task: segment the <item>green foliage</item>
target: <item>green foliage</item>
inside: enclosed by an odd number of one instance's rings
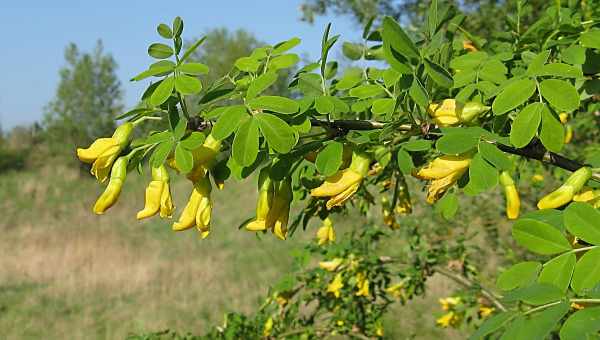
[[[516,17],[508,16],[506,25],[514,29],[508,34],[491,35],[488,40],[471,35],[461,27],[465,16],[434,0],[426,11],[426,24],[409,33],[393,17],[385,17],[378,28],[370,20],[365,29],[362,47],[346,46],[350,58],[386,61],[390,68],[350,68],[338,75],[338,63],[330,58],[330,52],[341,36],[331,34],[331,24],[324,31],[319,59],[297,70],[289,85],[290,95],[267,93],[270,88],[299,62],[299,57],[290,50],[300,42],[297,38],[258,48],[234,60],[232,70],[204,85],[197,76],[213,70],[191,58],[205,40],[201,38],[182,53],[183,20],[176,18],[170,27],[161,23],[156,30],[168,43],[152,43],[147,53],[160,61],[132,79],[159,78],[144,91],[142,107],[122,115],[136,126],[146,120],[168,120],[169,127],[135,141],[122,155],[132,168],[142,169],[147,161],[155,168],[169,164],[192,180],[195,192],[175,228],[190,220],[207,238],[212,206],[209,175],[219,185],[230,177],[239,180],[259,172],[259,193],[255,219],[250,218],[241,225],[254,232],[271,232],[282,240],[307,227],[314,217],[324,221],[317,234],[319,246],[309,245],[306,253],[298,255],[298,272],[272,287],[274,292],[253,317],[231,314],[233,322],[213,331],[208,337],[270,337],[315,338],[330,334],[355,334],[368,337],[383,337],[382,318],[392,301],[387,295],[394,293],[403,302],[424,292],[426,278],[438,272],[466,287],[460,296],[441,300],[445,314],[436,321],[441,327],[478,327],[489,314],[499,313],[483,325],[474,338],[494,334],[508,338],[544,338],[552,333],[598,332],[591,325],[575,331],[580,322],[562,322],[574,316],[570,303],[598,304],[597,289],[600,278],[597,209],[600,205],[600,192],[594,190],[600,177],[597,170],[555,153],[562,152],[566,141],[565,116],[586,115],[597,107],[595,94],[585,92],[599,75],[596,45],[595,21],[580,21],[591,13],[577,3],[548,5],[526,29],[521,26],[522,2],[516,2]],[[531,169],[530,159],[575,172],[564,185],[537,202],[541,211],[528,213],[514,223],[511,236],[520,248],[512,258],[524,257],[524,249],[535,254],[534,261],[522,261],[503,272],[496,281],[502,295],[484,287],[468,257],[471,250],[464,243],[474,235],[408,230],[404,252],[397,259],[377,256],[375,248],[386,233],[368,223],[350,239],[327,246],[335,240],[330,218],[347,211],[351,205],[366,218],[380,197],[384,225],[398,230],[395,214],[410,214],[412,204],[405,174],[427,181],[427,200],[445,220],[451,220],[466,207],[457,197],[468,196],[484,197],[502,181],[508,218],[518,218],[522,204],[512,173],[525,177]],[[310,257],[318,253],[330,261],[317,268],[308,266]],[[289,221],[290,203],[303,201],[306,205]],[[392,270],[402,279],[392,290]],[[599,155],[591,151],[589,158],[598,164]],[[397,261],[401,270],[387,266]]]

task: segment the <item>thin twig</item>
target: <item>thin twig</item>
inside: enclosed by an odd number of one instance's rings
[[[465,277],[457,273],[444,269],[445,268],[435,267],[434,271],[449,278],[462,285],[468,288],[477,287],[481,290],[482,295],[489,299],[496,307],[502,311],[506,311],[506,307],[501,303],[496,295],[492,292],[478,283],[476,283]]]

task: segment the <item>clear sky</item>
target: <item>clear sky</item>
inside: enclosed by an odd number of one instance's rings
[[[9,129],[16,125],[32,123],[42,117],[43,107],[54,95],[58,81],[58,71],[64,64],[64,48],[70,42],[75,42],[81,50],[90,51],[98,38],[103,40],[106,52],[111,53],[119,65],[118,74],[125,91],[125,102],[128,107],[135,104],[145,85],[129,83],[128,79],[145,68],[152,60],[146,53],[147,46],[159,39],[154,27],[161,22],[170,23],[175,16],[180,15],[185,22],[184,38],[196,37],[210,28],[225,26],[230,29],[244,28],[254,33],[258,39],[271,44],[297,36],[304,42],[294,50],[298,53],[306,53],[315,59],[318,54],[322,32],[327,22],[333,22],[333,33],[342,34],[342,40],[356,40],[362,30],[350,18],[329,16],[321,18],[312,25],[299,21],[301,0],[181,0],[177,1],[161,0],[103,0],[99,1],[83,0],[0,0],[0,30],[3,34],[3,42],[0,48],[0,64],[3,70],[0,77],[0,123],[3,129]]]

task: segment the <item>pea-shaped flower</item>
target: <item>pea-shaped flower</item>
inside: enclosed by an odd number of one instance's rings
[[[266,167],[260,171],[258,183],[258,197],[256,209],[256,218],[246,225],[246,229],[250,231],[264,231],[268,229],[267,224],[267,217],[272,206],[274,191],[274,186],[269,173],[270,168]]]
[[[119,196],[126,177],[128,160],[128,157],[119,157],[114,163],[110,172],[110,180],[105,190],[97,200],[93,208],[94,213],[101,215],[112,206],[115,204]]]
[[[146,189],[145,198],[145,208],[137,213],[137,219],[141,219],[151,217],[160,212],[160,217],[164,218],[167,217],[171,217],[174,209],[171,196],[169,184],[169,176],[164,164],[157,168],[152,167],[151,172],[152,176],[152,180]]]
[[[471,161],[471,156],[466,154],[456,156],[448,155],[440,156],[429,163],[423,168],[413,175],[420,179],[429,180],[431,181],[428,188],[427,201],[428,203],[432,204],[438,200],[448,189],[458,181],[468,169]]]
[[[327,197],[329,198],[326,204],[328,211],[334,207],[343,205],[358,189],[363,180],[368,173],[370,163],[370,159],[367,154],[360,152],[353,152],[352,159],[350,166],[347,168],[339,171],[335,174],[327,178],[321,186],[311,190],[311,196],[316,197]]]
[[[488,111],[491,108],[489,107],[477,102],[472,102],[462,103],[458,102],[454,99],[445,99],[440,103],[431,103],[428,108],[428,112],[438,126],[443,127],[458,125],[458,124],[471,122],[482,114]]]
[[[274,191],[272,205],[268,213],[266,221],[267,226],[279,239],[286,240],[288,230],[287,228],[289,217],[291,203],[293,198],[293,195],[290,178],[285,179],[274,184]]]
[[[77,148],[77,157],[83,162],[88,163],[92,163],[91,173],[101,182],[103,182],[107,179],[111,169],[112,164],[119,155],[122,150],[127,144],[134,125],[130,122],[123,124],[116,129],[112,137],[108,138],[100,138],[95,141],[87,148]]]
[[[318,245],[324,245],[326,244],[335,242],[336,237],[334,228],[333,227],[333,223],[329,217],[327,217],[323,222],[322,226],[318,229],[317,233],[317,237]]]
[[[545,196],[539,201],[537,205],[539,209],[551,209],[560,207],[572,201],[575,195],[581,190],[592,175],[592,170],[588,167],[583,167],[571,174],[571,175],[563,185],[554,191]]]
[[[211,193],[212,187],[206,171],[205,175],[199,178],[193,185],[193,189],[189,200],[178,221],[173,224],[173,230],[180,231],[186,230],[195,226],[200,232],[203,239],[209,235],[210,231],[210,223],[212,211],[212,206]]]
[[[499,179],[502,186],[504,187],[506,200],[506,214],[509,219],[517,219],[519,215],[520,209],[520,198],[515,184],[509,173],[507,171],[503,171],[500,175]]]

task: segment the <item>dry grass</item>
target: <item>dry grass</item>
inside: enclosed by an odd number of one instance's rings
[[[0,327],[4,339],[40,339],[109,339],[122,338],[131,333],[173,329],[183,332],[202,333],[208,325],[220,324],[225,311],[252,312],[273,282],[285,272],[291,262],[290,252],[311,236],[307,233],[287,242],[281,242],[271,237],[256,238],[252,234],[236,230],[238,224],[253,213],[254,205],[254,184],[251,179],[240,186],[231,186],[222,192],[215,191],[214,232],[208,240],[200,240],[195,232],[172,233],[168,223],[157,218],[140,223],[135,220],[135,212],[142,208],[144,179],[132,175],[118,204],[104,216],[93,216],[90,207],[102,188],[89,178],[80,178],[78,171],[62,167],[49,167],[30,172],[0,176],[0,229],[3,233],[0,242]],[[393,329],[393,338],[428,338],[441,336],[442,332],[433,328],[437,297],[446,294],[454,287],[435,277],[430,283],[430,295],[412,302],[406,307],[397,306],[385,326]],[[176,206],[183,207],[189,193],[187,182],[179,181],[174,184]]]

